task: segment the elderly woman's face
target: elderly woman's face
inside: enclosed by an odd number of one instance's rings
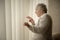
[[[42,12],[42,9],[40,7],[36,7],[36,8],[35,12],[38,17],[39,17]]]

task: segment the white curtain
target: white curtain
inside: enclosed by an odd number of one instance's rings
[[[27,29],[27,28],[23,26],[23,24],[26,20],[26,18],[24,18],[28,15],[34,18],[35,22],[37,21],[36,18],[37,18],[35,14],[34,15],[35,8],[38,3],[43,3],[48,4],[48,0],[5,0],[5,8],[6,12],[5,10],[6,23],[6,40],[31,40],[32,32]]]

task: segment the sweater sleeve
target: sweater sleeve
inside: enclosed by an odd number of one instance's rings
[[[50,20],[47,18],[43,18],[45,19],[40,19],[38,22],[37,26],[33,25],[31,25],[28,27],[32,32],[37,33],[45,33],[48,28],[50,24]]]

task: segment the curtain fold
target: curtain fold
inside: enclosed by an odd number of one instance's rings
[[[11,20],[12,22],[11,17],[11,0],[5,0],[5,12],[6,24],[6,40],[12,40],[12,27],[10,26],[12,26],[11,22],[12,24]]]
[[[24,27],[23,24],[26,20],[25,19],[25,18],[29,13],[28,14],[29,10],[29,5],[28,7],[29,3],[29,0],[5,0],[5,8],[6,12],[5,10],[6,22],[6,40],[29,40],[29,31],[28,33],[27,28]],[[26,3],[26,1],[27,1],[27,2]],[[28,38],[27,39],[27,37],[28,37]]]

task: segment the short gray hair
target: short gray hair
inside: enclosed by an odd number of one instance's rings
[[[46,14],[47,12],[47,8],[45,4],[41,3],[40,3],[36,5],[38,6],[37,7],[43,8],[42,9]]]

